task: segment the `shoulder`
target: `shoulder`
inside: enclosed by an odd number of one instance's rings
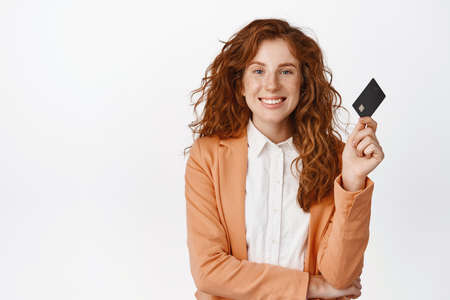
[[[217,136],[203,136],[205,137],[200,137],[195,140],[190,150],[190,154],[189,156],[198,161],[204,163],[211,165],[216,160],[218,149],[220,142],[220,138]]]
[[[220,141],[220,138],[217,136],[205,136],[197,138],[194,142],[193,147],[195,146],[198,148],[207,149],[217,147]]]
[[[192,147],[191,151],[195,152],[204,153],[208,153],[213,151],[218,148],[220,141],[219,137],[215,136],[203,136],[205,137],[200,137],[195,140],[192,146]]]

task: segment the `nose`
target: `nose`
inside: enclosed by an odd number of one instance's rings
[[[273,73],[268,73],[268,74],[265,79],[264,85],[266,90],[270,91],[274,91],[278,89],[279,88],[279,84],[278,80],[277,75],[274,71]]]

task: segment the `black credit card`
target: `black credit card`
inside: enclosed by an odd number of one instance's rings
[[[365,88],[356,100],[352,105],[360,117],[368,116],[372,116],[375,111],[381,103],[385,97],[385,95],[373,77]]]

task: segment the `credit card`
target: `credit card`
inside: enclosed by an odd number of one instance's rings
[[[360,117],[368,116],[372,116],[375,111],[381,103],[385,97],[385,95],[373,77],[369,83],[362,92],[356,100],[352,105]]]

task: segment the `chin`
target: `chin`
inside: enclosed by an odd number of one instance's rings
[[[285,115],[282,115],[278,116],[257,116],[256,117],[260,122],[273,124],[277,124],[282,123],[287,117],[288,119],[288,115],[284,116]],[[255,116],[253,116],[253,121],[255,117]]]

